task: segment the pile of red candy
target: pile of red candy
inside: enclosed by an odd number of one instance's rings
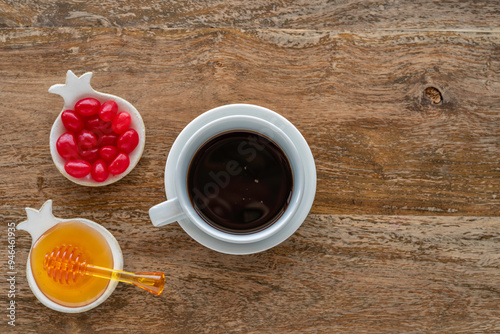
[[[70,175],[76,178],[82,178],[90,174],[93,180],[97,182],[103,182],[108,178],[109,174],[118,175],[124,172],[130,165],[129,155],[137,146],[139,142],[138,133],[130,127],[131,123],[131,116],[126,112],[118,112],[118,105],[113,101],[107,101],[102,104],[95,98],[85,98],[75,103],[74,110],[65,110],[61,115],[62,122],[67,131],[58,138],[56,146],[60,156],[66,160],[65,171]]]

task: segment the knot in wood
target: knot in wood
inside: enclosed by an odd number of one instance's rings
[[[429,99],[430,100],[432,104],[438,104],[442,103],[442,97],[441,93],[437,88],[433,87],[429,87],[425,89],[424,93],[425,97]]]

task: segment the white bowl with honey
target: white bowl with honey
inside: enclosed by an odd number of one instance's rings
[[[110,280],[82,275],[73,275],[70,270],[47,268],[43,261],[56,249],[77,249],[84,256],[85,260],[96,265],[117,270],[123,270],[123,255],[118,243],[112,234],[102,226],[92,221],[80,218],[68,219],[55,218],[52,213],[52,201],[48,200],[39,210],[25,208],[29,219],[17,225],[17,230],[24,230],[30,233],[33,240],[27,263],[26,274],[29,285],[34,294],[42,304],[57,311],[69,313],[85,312],[103,303],[111,294],[119,283],[115,280]]]

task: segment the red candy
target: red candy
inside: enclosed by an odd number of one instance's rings
[[[74,133],[78,133],[84,129],[84,123],[82,117],[73,111],[71,110],[66,110],[62,112],[61,117],[62,122],[64,126],[67,130],[72,132]]]
[[[98,159],[99,159],[100,155],[100,151],[99,148],[94,148],[92,149],[86,150],[82,150],[80,151],[80,155],[82,158],[82,159],[92,163]]]
[[[61,157],[65,159],[71,159],[78,158],[79,154],[78,155],[78,150],[75,138],[73,134],[69,132],[67,132],[62,135],[61,135],[57,141],[56,146],[58,152]]]
[[[93,132],[87,130],[83,130],[78,136],[77,139],[78,143],[78,147],[83,150],[90,149],[94,148],[97,144],[97,138]]]
[[[108,122],[113,120],[118,111],[118,106],[115,101],[106,101],[106,102],[102,104],[99,112],[99,116],[101,120]]]
[[[139,136],[136,130],[131,127],[131,116],[126,112],[118,112],[118,104],[114,101],[106,101],[101,105],[99,101],[93,98],[85,98],[75,103],[74,110],[65,110],[61,115],[61,119],[68,132],[60,136],[56,144],[59,155],[66,160],[65,169],[68,174],[76,178],[83,178],[90,174],[91,178],[97,182],[103,182],[108,179],[109,175],[118,175],[126,171],[130,164],[129,154],[139,145]]]
[[[100,149],[100,157],[104,160],[108,162],[110,162],[114,160],[117,157],[118,153],[118,149],[114,146],[105,146]]]
[[[123,153],[120,153],[110,164],[108,168],[108,171],[112,174],[117,175],[123,173],[128,167],[130,163],[130,161],[128,155]]]
[[[106,122],[102,120],[97,116],[92,116],[91,118],[87,119],[85,123],[86,129],[87,129],[93,132],[97,135],[108,134],[112,132],[111,122]]]
[[[83,116],[91,116],[97,114],[99,111],[101,106],[100,102],[96,99],[92,98],[84,98],[76,103],[75,106],[75,111],[79,114]]]
[[[108,177],[109,174],[106,162],[102,160],[98,160],[92,165],[91,174],[91,178],[97,182],[101,182],[105,181]]]
[[[129,114],[125,112],[121,112],[115,116],[112,122],[112,128],[115,133],[120,134],[124,133],[130,126],[131,122],[131,118]]]
[[[105,134],[99,137],[98,144],[99,147],[110,146],[116,146],[117,144],[118,139],[118,135],[112,133],[110,134]]]
[[[65,171],[70,175],[76,178],[80,178],[84,177],[90,173],[91,169],[91,165],[89,162],[82,160],[70,160],[66,162],[65,167]]]
[[[132,152],[137,146],[139,142],[139,137],[137,132],[133,129],[130,129],[126,131],[119,137],[117,144],[118,151],[128,154]]]

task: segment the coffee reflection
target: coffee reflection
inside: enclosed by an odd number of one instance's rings
[[[266,137],[256,132],[244,130],[235,130],[220,134],[212,138],[199,148],[192,160],[188,169],[187,186],[191,202],[198,213],[207,223],[217,229],[232,233],[251,233],[260,231],[272,225],[285,211],[291,198],[293,186],[293,176],[290,164],[284,152],[272,141]]]

